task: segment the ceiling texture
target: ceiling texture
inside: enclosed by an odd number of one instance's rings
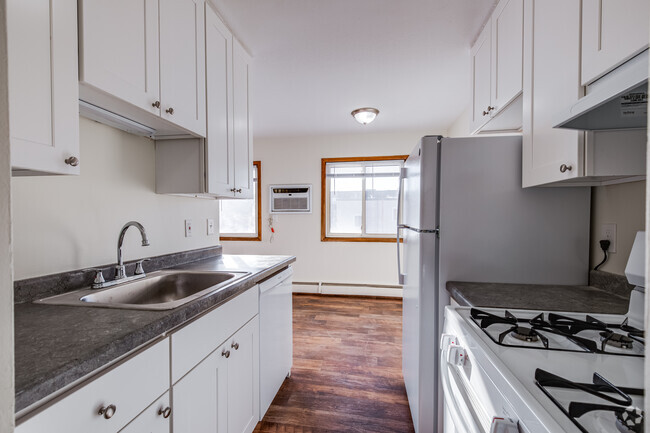
[[[425,131],[432,134],[444,132],[470,103],[470,46],[495,4],[494,0],[210,0],[254,59],[252,92],[254,134],[256,138],[375,132]],[[350,113],[353,109],[367,106],[378,108],[381,112],[373,123],[365,126],[356,123]]]

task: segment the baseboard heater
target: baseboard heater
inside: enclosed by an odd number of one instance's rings
[[[402,297],[402,287],[397,285],[385,285],[365,284],[343,283],[311,282],[305,282],[293,281],[293,293],[300,293],[326,294],[337,295],[377,296],[388,297]]]

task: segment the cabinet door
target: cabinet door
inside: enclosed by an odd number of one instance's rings
[[[235,187],[238,191],[236,198],[253,198],[252,164],[253,160],[253,144],[251,114],[251,69],[252,59],[237,40],[233,38],[233,76],[234,108],[234,177]]]
[[[578,100],[582,92],[580,84],[580,28],[576,24],[580,19],[581,0],[533,0],[525,2],[524,9],[524,106],[523,129],[523,187],[545,184],[582,176],[583,164],[583,132],[553,128],[558,114]],[[562,164],[571,168],[562,171]]]
[[[259,419],[259,321],[257,316],[231,337],[227,344],[231,354],[228,365],[228,433],[249,433],[253,431]]]
[[[472,98],[471,105],[472,109],[470,123],[470,128],[474,133],[490,119],[489,110],[491,99],[491,26],[489,22],[483,30],[471,50],[471,58]]]
[[[206,128],[205,85],[205,43],[204,0],[160,0],[160,88],[161,114],[163,118],[201,136],[205,136]]]
[[[79,166],[67,164],[65,160],[72,156],[79,158],[78,80],[77,30],[77,0],[63,0],[54,2],[46,0],[7,0],[8,72],[9,91],[11,160],[14,174],[30,173],[55,174],[79,174]]]
[[[206,66],[207,120],[206,153],[206,163],[207,193],[233,196],[234,180],[233,108],[232,55],[232,34],[208,4],[206,4]]]
[[[160,100],[159,73],[158,0],[79,0],[80,57],[79,80],[87,84],[154,114],[160,114],[159,104]]]
[[[171,410],[169,390],[163,396],[147,408],[124,428],[118,433],[170,433],[170,422]]]
[[[582,85],[587,85],[648,47],[650,4],[649,0],[626,0],[622,2],[618,0],[584,0],[582,8]]]
[[[502,0],[497,6],[491,20],[492,53],[491,72],[491,95],[493,110],[491,110],[491,117],[496,114],[522,92],[523,78],[523,0]]]
[[[174,432],[211,433],[226,433],[228,420],[228,382],[228,365],[226,357],[227,351],[225,345],[213,352],[173,386],[173,413],[172,420]]]

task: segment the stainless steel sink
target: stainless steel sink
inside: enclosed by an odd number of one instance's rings
[[[105,289],[84,289],[55,296],[37,301],[37,303],[130,309],[147,310],[163,310],[172,309],[191,301],[223,289],[251,274],[247,272],[209,272],[187,271],[156,271],[141,279],[124,283]]]

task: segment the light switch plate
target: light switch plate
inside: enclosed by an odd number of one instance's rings
[[[210,235],[211,235],[215,233],[215,224],[214,219],[210,218],[208,218],[207,221],[207,234]]]
[[[185,222],[185,237],[191,237],[192,235],[192,220],[190,219],[186,219]]]

